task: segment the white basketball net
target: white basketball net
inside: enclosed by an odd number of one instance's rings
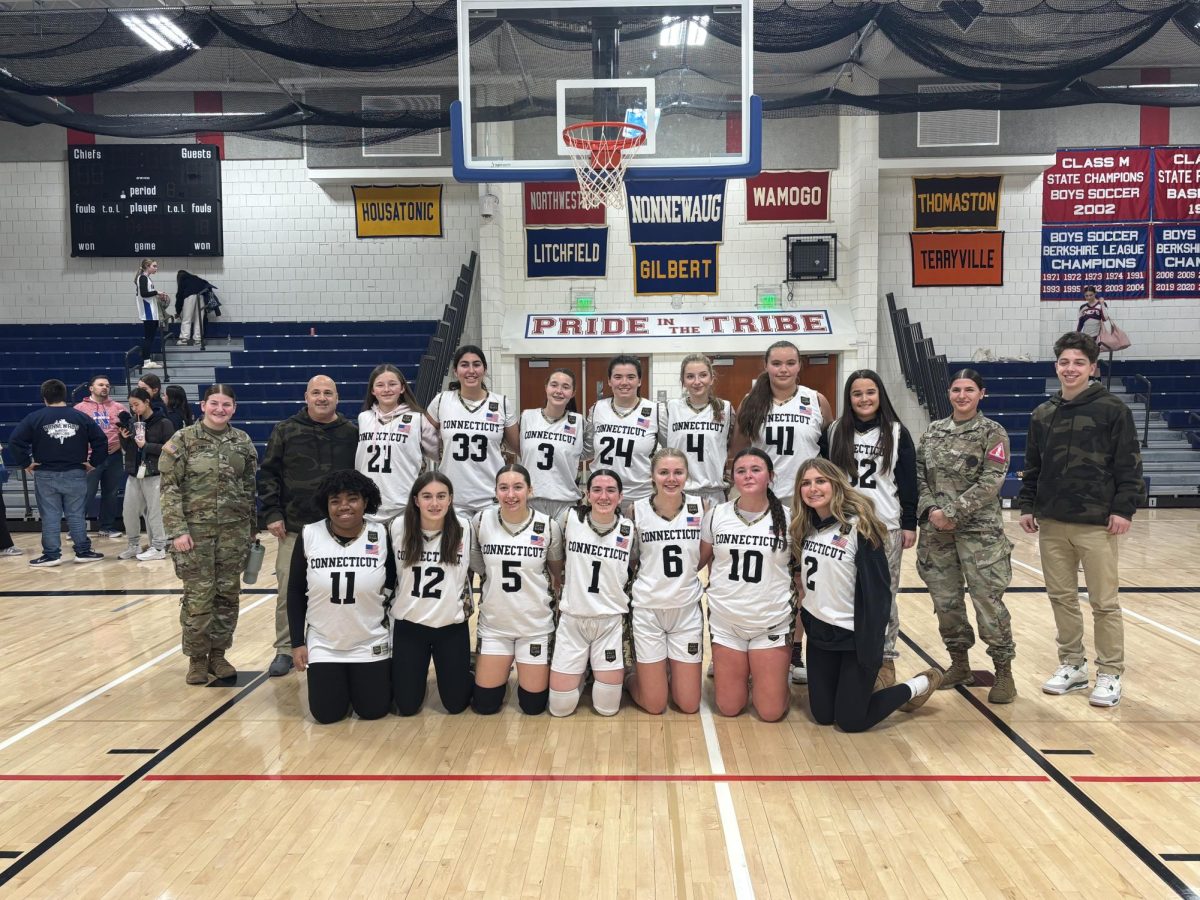
[[[630,157],[637,152],[645,141],[645,131],[637,126],[620,123],[604,123],[609,126],[620,127],[622,135],[639,132],[635,137],[622,136],[612,140],[593,140],[582,136],[585,132],[567,131],[564,136],[577,176],[580,194],[580,206],[585,209],[593,209],[603,205],[616,210],[624,210],[625,200],[623,184]]]

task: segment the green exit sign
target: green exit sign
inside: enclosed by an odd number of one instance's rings
[[[573,298],[574,304],[573,311],[578,314],[595,314],[595,302],[593,297],[587,296],[576,296]]]

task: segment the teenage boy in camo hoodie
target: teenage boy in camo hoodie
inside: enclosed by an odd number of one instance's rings
[[[1094,621],[1097,679],[1089,699],[1093,706],[1111,707],[1120,702],[1124,658],[1123,621],[1118,596],[1118,537],[1128,531],[1135,511],[1145,494],[1138,434],[1129,408],[1098,383],[1089,384],[1089,376],[1100,354],[1094,338],[1078,332],[1068,332],[1054,344],[1055,368],[1062,390],[1035,409],[1029,427],[1022,487],[1019,498],[1021,528],[1029,534],[1040,533],[1039,546],[1046,587],[1056,622],[1059,668],[1043,686],[1044,693],[1059,695],[1089,688],[1076,574],[1081,561]]]

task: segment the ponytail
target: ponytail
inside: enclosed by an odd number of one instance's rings
[[[769,486],[766,493],[772,524],[772,529],[775,536],[772,541],[772,551],[784,550],[788,549],[788,534],[785,510],[781,502]]]
[[[764,372],[756,380],[753,387],[740,406],[737,416],[737,424],[739,429],[750,441],[754,441],[759,431],[765,422],[772,403],[772,393],[769,374]]]

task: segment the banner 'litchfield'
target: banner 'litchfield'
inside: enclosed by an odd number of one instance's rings
[[[413,185],[408,186],[356,186],[352,188],[355,201],[357,238],[398,237],[443,237],[442,185]]]
[[[542,228],[526,229],[526,277],[530,279],[541,278],[603,278],[606,274],[608,227],[582,227],[578,228]]]
[[[994,229],[998,227],[998,221],[1002,175],[979,175],[975,176],[944,176],[914,177],[914,230],[967,228],[972,229]]]
[[[914,287],[989,286],[1003,286],[1003,232],[957,232],[953,233],[910,233]]]

